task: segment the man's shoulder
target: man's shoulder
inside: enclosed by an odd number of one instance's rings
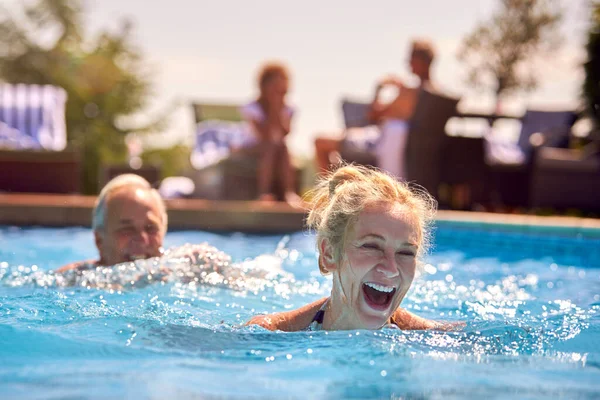
[[[64,272],[75,270],[80,271],[92,268],[94,268],[98,265],[98,261],[96,260],[87,260],[83,261],[80,261],[71,263],[63,266],[59,268],[54,272],[59,273],[66,273]]]

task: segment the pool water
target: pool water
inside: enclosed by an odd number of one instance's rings
[[[546,230],[439,223],[434,248],[402,306],[417,314],[432,319],[467,322],[464,329],[457,332],[401,331],[397,330],[281,333],[240,325],[254,314],[292,309],[329,294],[331,279],[319,276],[313,236],[305,232],[277,235],[220,234],[188,231],[168,233],[167,246],[206,241],[231,255],[235,263],[267,255],[266,262],[275,263],[292,275],[267,280],[246,289],[171,282],[124,290],[104,290],[81,287],[58,287],[32,278],[71,261],[92,258],[96,255],[90,231],[83,228],[30,228],[0,227],[0,392],[2,398],[413,398],[600,398],[600,232],[592,231],[575,233],[558,229]]]

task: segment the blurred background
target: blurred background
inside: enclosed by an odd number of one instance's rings
[[[459,98],[458,111],[464,113],[497,113],[520,116],[528,109],[584,110],[587,106],[584,90],[585,64],[589,57],[586,47],[598,25],[592,11],[599,3],[589,0],[458,0],[453,2],[426,0],[416,2],[378,1],[369,3],[344,1],[283,3],[274,1],[247,2],[229,1],[156,1],[1,0],[0,5],[0,80],[12,84],[51,84],[64,88],[67,94],[66,123],[68,145],[83,153],[82,193],[97,193],[102,164],[119,164],[133,155],[146,162],[161,164],[161,177],[182,174],[189,165],[190,149],[194,146],[196,122],[191,104],[197,102],[242,104],[257,97],[256,77],[260,67],[267,60],[278,60],[288,66],[291,78],[288,99],[296,111],[288,146],[298,165],[310,165],[314,152],[314,139],[318,136],[339,137],[344,125],[340,102],[345,96],[370,101],[376,80],[393,73],[409,82],[415,82],[406,66],[412,38],[425,38],[432,42],[436,51],[432,80],[445,92]],[[500,89],[497,73],[480,68],[485,57],[517,46],[509,36],[492,42],[479,39],[487,34],[498,39],[503,16],[510,17],[511,6],[515,10],[536,10],[537,15],[521,15],[524,24],[532,24],[532,44],[511,65],[518,77]],[[499,123],[496,134],[516,139],[521,126]]]
[[[291,101],[298,109],[290,147],[296,155],[313,154],[313,138],[320,132],[339,132],[343,126],[339,102],[343,94],[370,98],[376,79],[391,73],[409,76],[406,65],[411,39],[415,37],[429,38],[435,46],[437,53],[433,69],[433,77],[444,89],[461,95],[461,109],[485,112],[493,112],[495,104],[494,92],[469,85],[466,66],[457,58],[462,42],[478,23],[489,19],[500,3],[496,0],[461,0],[454,2],[427,0],[416,2],[381,1],[367,4],[347,1],[283,3],[275,1],[262,1],[255,4],[233,1],[183,1],[158,2],[106,0],[86,3],[85,30],[93,36],[106,29],[118,29],[120,19],[126,18],[134,24],[132,38],[145,55],[148,69],[154,72],[155,93],[144,116],[149,117],[178,101],[183,102],[159,138],[154,138],[149,144],[170,144],[193,137],[193,117],[186,100],[214,100],[243,102],[257,95],[255,80],[260,65],[266,60],[281,60],[287,64],[292,73]],[[590,23],[590,5],[588,0],[571,0],[558,3],[564,18],[556,27],[563,44],[550,54],[533,55],[527,62],[533,64],[540,83],[534,91],[514,93],[505,100],[505,112],[520,113],[529,105],[537,105],[574,108],[580,104],[587,33]]]

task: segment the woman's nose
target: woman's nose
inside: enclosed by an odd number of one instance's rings
[[[396,277],[400,274],[399,270],[395,264],[395,255],[390,256],[385,256],[377,266],[376,271],[382,274],[387,278],[392,278]]]

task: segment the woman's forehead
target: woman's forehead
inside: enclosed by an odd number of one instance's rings
[[[349,228],[348,233],[352,233],[356,235],[363,235],[372,233],[403,234],[412,241],[420,242],[421,231],[418,214],[408,206],[399,203],[389,204],[376,203],[368,206],[363,209]]]

